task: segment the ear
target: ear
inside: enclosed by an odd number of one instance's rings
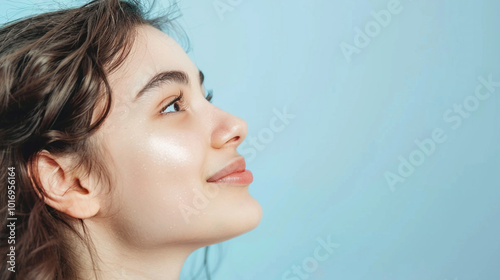
[[[97,195],[97,188],[91,184],[90,176],[84,176],[71,168],[74,163],[72,158],[68,156],[55,156],[44,150],[37,155],[35,159],[35,168],[37,169],[39,181],[45,193],[44,202],[53,208],[74,218],[85,219],[95,216],[100,211],[100,202]]]

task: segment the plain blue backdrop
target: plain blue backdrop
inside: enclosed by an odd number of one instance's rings
[[[212,280],[316,279],[371,280],[433,280],[500,279],[500,0],[335,0],[274,0],[181,0],[179,6],[182,16],[178,21],[189,37],[191,49],[189,55],[206,76],[206,87],[214,89],[213,104],[246,120],[249,126],[247,138],[238,151],[247,158],[247,166],[255,175],[249,191],[263,206],[263,220],[256,229],[213,248],[223,258]],[[72,1],[1,1],[0,14],[3,22],[36,12],[49,10]],[[183,270],[185,280],[201,262],[202,252],[198,251],[189,258]],[[212,254],[211,265],[217,261],[217,254]]]

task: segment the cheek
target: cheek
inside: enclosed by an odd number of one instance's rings
[[[154,177],[149,178],[153,180],[156,178],[163,179],[168,174],[172,175],[181,173],[191,173],[196,171],[197,165],[201,164],[201,156],[202,152],[201,144],[193,134],[183,134],[171,135],[164,137],[151,136],[144,139],[141,144],[136,155],[137,159],[141,164],[141,169]],[[169,179],[176,179],[176,175]]]
[[[186,225],[180,213],[179,205],[185,204],[193,199],[193,189],[202,189],[204,181],[204,159],[206,152],[206,148],[199,135],[189,132],[161,134],[147,134],[143,137],[131,136],[129,140],[123,139],[112,148],[112,157],[114,162],[116,182],[113,203],[117,205],[116,211],[120,230],[134,236],[133,238],[138,241],[144,238],[143,242],[152,242],[158,238],[165,238],[165,233],[173,239],[176,235],[176,231]]]

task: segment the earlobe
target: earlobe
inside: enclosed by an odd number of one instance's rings
[[[34,168],[37,170],[40,186],[44,192],[43,198],[45,203],[53,208],[74,218],[85,219],[95,216],[100,211],[100,204],[97,195],[96,187],[90,186],[90,181],[88,177],[84,177],[80,174],[71,168],[73,164],[72,159],[68,156],[55,156],[46,151],[42,151],[36,156]]]

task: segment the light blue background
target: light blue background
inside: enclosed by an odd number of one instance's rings
[[[249,126],[247,138],[240,152],[248,158],[247,166],[255,175],[249,191],[261,203],[264,212],[262,222],[255,230],[221,244],[223,260],[213,279],[218,280],[303,279],[285,276],[287,271],[315,254],[319,238],[330,239],[338,245],[325,261],[320,261],[317,270],[307,274],[308,279],[441,280],[500,279],[500,86],[454,130],[454,122],[446,121],[443,115],[456,104],[461,104],[473,96],[481,75],[500,82],[500,1],[490,0],[401,0],[402,12],[393,16],[390,23],[348,62],[340,47],[341,42],[353,44],[356,26],[363,29],[373,18],[371,13],[386,9],[389,0],[286,1],[242,0],[223,0],[218,2],[233,3],[233,9],[218,16],[212,0],[184,0],[179,3],[183,15],[179,22],[189,35],[192,50],[189,54],[206,76],[206,87],[214,89],[214,104],[246,120]],[[429,138],[436,127],[442,129],[446,138],[405,181],[391,188],[385,178],[386,171],[398,174],[399,156],[407,158],[418,148],[414,141]],[[2,17],[14,18],[29,12],[36,1],[1,1]],[[269,136],[270,122],[284,107],[293,117],[285,127]],[[250,154],[252,137],[268,140],[262,151]],[[190,257],[183,272],[187,275],[190,267],[201,260],[201,252]]]

